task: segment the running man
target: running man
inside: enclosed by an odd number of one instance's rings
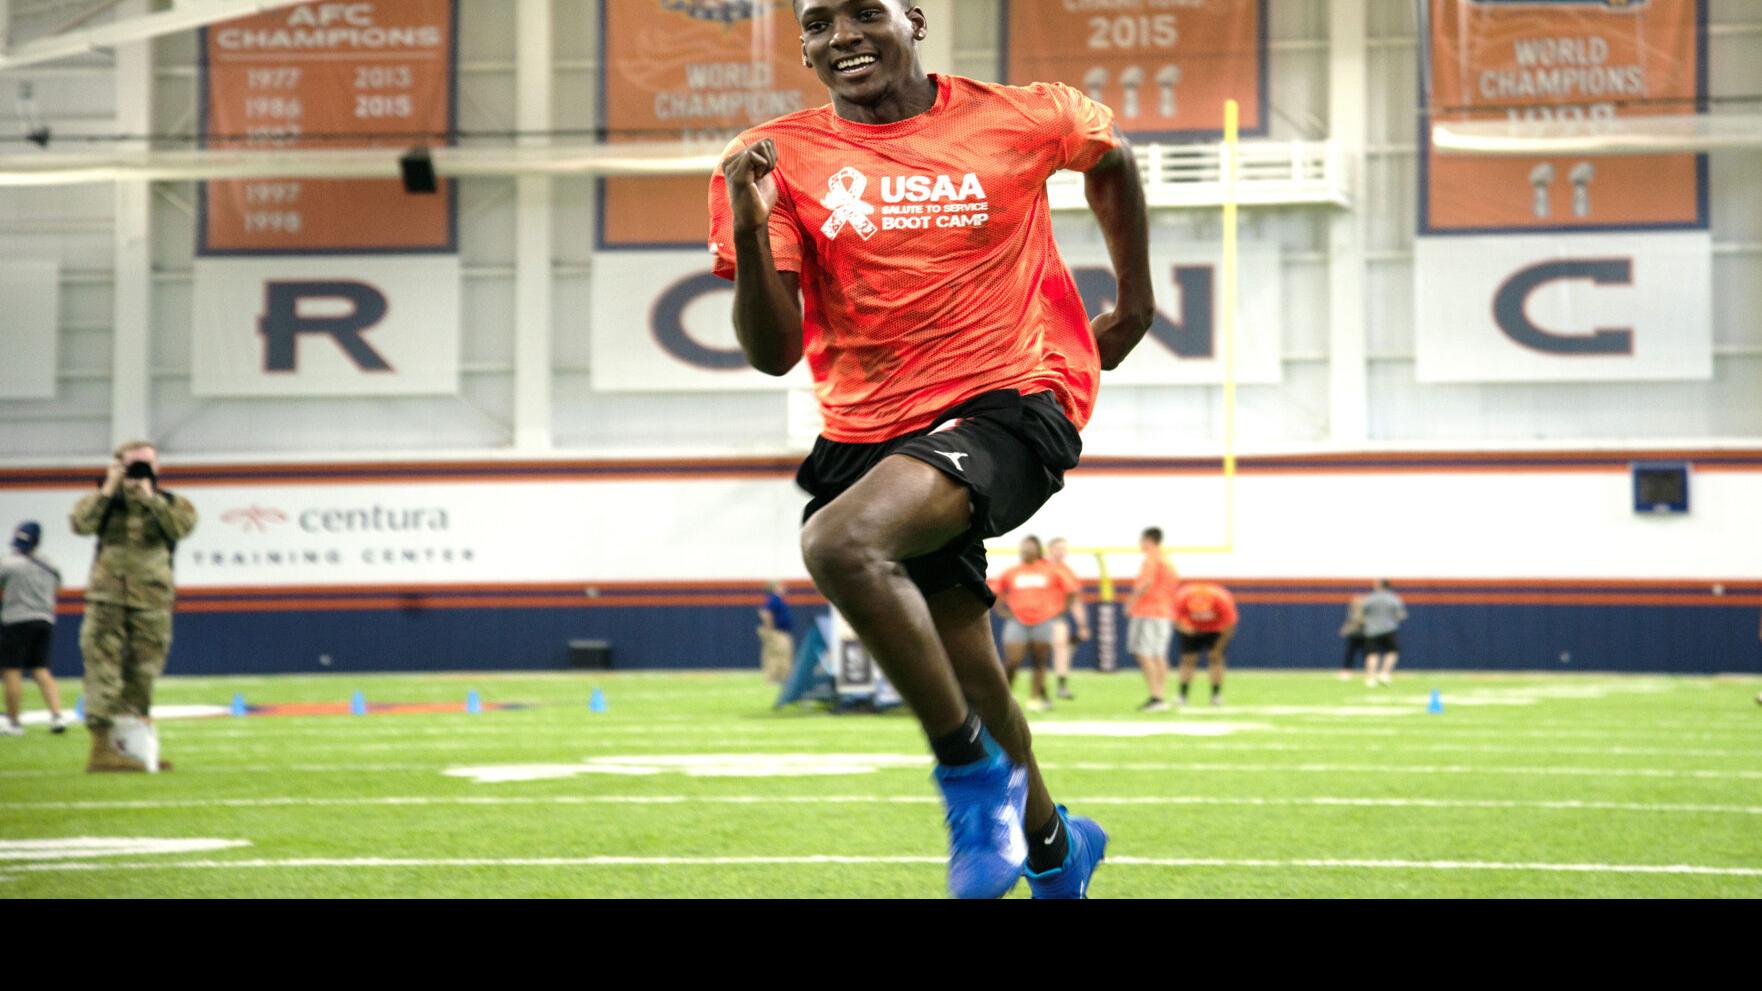
[[[1154,314],[1143,191],[1134,160],[1108,109],[1064,85],[1000,86],[924,71],[916,49],[930,28],[911,0],[796,0],[804,61],[831,93],[831,105],[785,116],[743,133],[727,150],[709,190],[716,273],[735,282],[733,328],[751,366],[781,376],[806,356],[826,426],[797,477],[809,496],[801,545],[808,570],[903,696],[928,738],[947,811],[950,891],[958,897],[1001,897],[1026,873],[1035,897],[1083,897],[1107,842],[1099,825],[1056,806],[1035,765],[1027,724],[1008,687],[991,633],[984,539],[1020,526],[1058,489],[1081,452],[1078,432],[1092,412],[1100,369],[1116,367],[1144,335]],[[1118,278],[1116,307],[1090,321],[1053,241],[1045,181],[1063,168],[1081,172]]]
[[[1024,658],[1031,659],[1033,674],[1029,710],[1045,712],[1051,709],[1046,682],[1046,672],[1056,641],[1056,628],[1076,600],[1081,586],[1071,573],[1043,557],[1038,537],[1028,536],[1020,543],[1020,564],[1011,568],[992,584],[992,591],[1000,597],[999,607],[1005,620],[1002,636],[1007,677],[1013,689],[1016,674]]]
[[[1125,607],[1128,618],[1128,650],[1136,659],[1145,676],[1150,698],[1138,708],[1144,712],[1166,712],[1171,708],[1166,700],[1166,684],[1168,672],[1168,650],[1173,635],[1174,595],[1178,585],[1177,571],[1162,552],[1163,531],[1151,526],[1143,531],[1139,543],[1145,558]]]
[[[1056,537],[1048,543],[1046,549],[1047,558],[1063,572],[1079,591],[1072,598],[1069,613],[1076,633],[1075,644],[1090,640],[1087,609],[1081,595],[1082,582],[1067,564],[1068,544],[1064,537]],[[1062,700],[1075,700],[1067,682],[1071,673],[1075,647],[1071,635],[1073,626],[1061,617],[1053,623],[1052,664],[1057,686],[1057,697]]]
[[[1225,652],[1236,631],[1238,620],[1238,610],[1232,595],[1223,586],[1208,582],[1189,582],[1180,586],[1174,597],[1175,624],[1180,643],[1179,690],[1180,705],[1186,705],[1200,654],[1208,654],[1208,675],[1211,688],[1210,705],[1220,705],[1225,669]]]
[[[1389,581],[1380,578],[1371,593],[1364,597],[1364,630],[1366,657],[1366,687],[1391,684],[1393,671],[1399,658],[1399,649],[1396,633],[1407,614],[1403,601],[1395,594]]]
[[[19,736],[24,733],[19,717],[22,704],[22,674],[28,671],[39,688],[51,715],[50,730],[59,735],[67,729],[57,685],[50,670],[56,599],[61,585],[61,574],[52,562],[35,551],[41,540],[41,525],[35,521],[24,521],[15,529],[11,542],[12,552],[0,558],[0,667],[3,671],[6,722],[0,726],[0,735]]]

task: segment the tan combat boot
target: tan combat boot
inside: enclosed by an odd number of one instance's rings
[[[145,773],[147,769],[144,764],[120,753],[112,743],[109,728],[90,728],[91,750],[86,770],[88,773],[121,772]]]

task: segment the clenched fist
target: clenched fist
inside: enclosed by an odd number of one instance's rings
[[[772,139],[765,139],[730,153],[721,164],[732,214],[734,234],[750,233],[766,229],[770,214],[778,199],[778,187],[773,173],[777,164],[777,152]]]

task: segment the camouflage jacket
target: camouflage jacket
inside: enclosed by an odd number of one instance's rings
[[[80,535],[96,534],[102,523],[105,531],[99,535],[99,552],[86,584],[86,601],[112,603],[138,609],[171,610],[175,597],[171,545],[192,533],[198,520],[195,508],[187,499],[165,491],[146,500],[124,488],[110,499],[97,492],[82,499],[70,514],[73,531]],[[105,522],[105,510],[113,498],[116,504]]]

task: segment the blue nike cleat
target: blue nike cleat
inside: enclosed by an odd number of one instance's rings
[[[1026,871],[1033,899],[1086,899],[1089,882],[1104,857],[1108,838],[1097,822],[1085,816],[1070,816],[1063,805],[1057,807],[1057,812],[1067,831],[1068,852],[1065,862],[1059,867],[1041,874]]]
[[[1008,894],[1025,870],[1027,852],[1023,826],[1027,789],[1026,770],[1015,765],[988,739],[989,757],[973,764],[956,767],[938,766],[932,775],[943,794],[950,837],[948,884],[952,896],[963,899],[994,899]]]

